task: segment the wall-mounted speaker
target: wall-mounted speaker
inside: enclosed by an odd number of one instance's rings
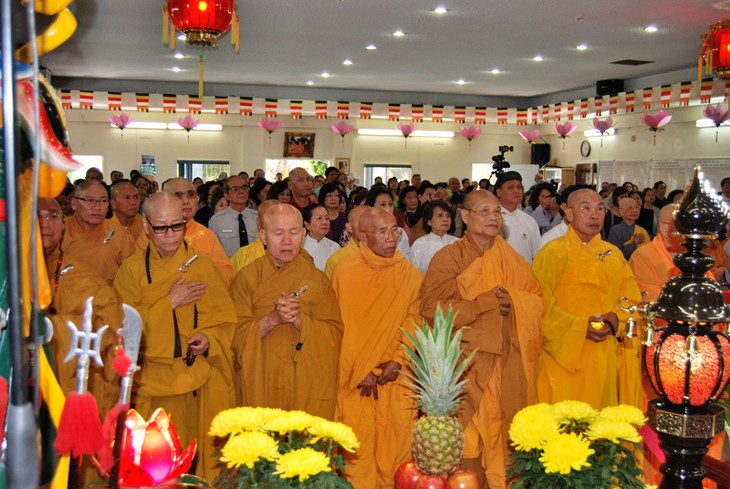
[[[604,80],[600,80],[596,82],[596,96],[601,97],[607,95],[612,96],[624,91],[624,80],[620,79],[608,79]]]
[[[549,144],[532,144],[531,151],[531,163],[534,165],[539,165],[541,166],[547,164],[550,160],[550,151],[551,149]]]

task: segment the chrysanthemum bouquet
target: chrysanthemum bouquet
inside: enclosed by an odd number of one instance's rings
[[[345,425],[320,418],[301,411],[289,411],[267,408],[240,407],[220,412],[213,420],[210,430],[212,436],[228,438],[220,452],[219,459],[225,467],[214,483],[217,488],[255,489],[313,488],[336,489],[353,489],[342,473],[346,465],[340,449],[354,452],[360,445],[352,429]]]
[[[511,489],[582,489],[645,488],[641,478],[642,472],[637,466],[634,451],[641,449],[641,437],[637,430],[646,420],[642,412],[635,407],[624,405],[609,407],[597,411],[584,402],[576,401],[565,401],[550,405],[544,403],[526,407],[515,415],[508,434],[516,451],[512,456],[508,476],[512,481]]]

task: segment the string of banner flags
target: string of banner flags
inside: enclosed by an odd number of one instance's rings
[[[139,112],[161,111],[167,113],[215,113],[220,115],[235,114],[246,117],[260,114],[268,118],[288,115],[291,119],[300,119],[305,116],[312,116],[318,119],[387,119],[391,121],[410,120],[415,123],[426,122],[440,123],[445,122],[484,124],[488,123],[526,125],[587,118],[589,114],[597,117],[657,108],[685,107],[692,105],[708,104],[715,98],[721,97],[726,102],[730,96],[730,81],[720,80],[704,80],[665,85],[598,97],[593,97],[527,108],[448,106],[444,105],[404,104],[318,100],[298,100],[227,96],[206,96],[202,98],[194,95],[113,92],[59,89],[58,93],[64,110],[135,110]]]

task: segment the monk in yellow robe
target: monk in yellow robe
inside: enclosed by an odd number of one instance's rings
[[[265,248],[260,235],[254,242],[242,247],[232,255],[230,259],[233,269],[234,275],[243,268],[265,254]],[[279,201],[275,200],[268,200],[261,203],[258,207],[258,213],[256,217],[256,225],[259,232],[263,227],[263,218],[267,210]]]
[[[337,370],[343,329],[336,297],[326,276],[315,267],[312,258],[300,248],[304,238],[303,220],[299,211],[287,204],[276,203],[265,212],[261,236],[266,248],[265,255],[239,271],[229,289],[239,317],[233,344],[241,390],[240,395],[242,405],[270,407],[291,410],[302,410],[327,419],[333,419],[337,390]]]
[[[115,288],[122,301],[138,310],[143,320],[142,345],[140,351],[140,370],[135,376],[131,402],[145,419],[159,406],[171,414],[183,447],[195,438],[198,444],[195,473],[210,481],[217,475],[212,436],[207,435],[210,424],[216,413],[234,406],[231,345],[236,321],[235,310],[221,279],[220,273],[209,257],[187,246],[183,239],[184,221],[180,200],[168,192],[159,192],[150,196],[143,206],[145,232],[151,242],[124,262],[115,280]]]
[[[55,199],[38,199],[38,217],[45,260],[52,293],[52,301],[47,309],[47,317],[52,321],[54,328],[51,344],[53,352],[54,372],[65,395],[76,389],[76,360],[64,362],[70,348],[72,337],[66,321],[72,321],[80,330],[83,326],[83,316],[87,297],[94,296],[93,307],[92,329],[96,332],[105,325],[109,326],[102,339],[101,356],[105,367],[99,368],[92,362],[89,369],[88,390],[96,399],[102,419],[118,400],[119,392],[119,377],[111,366],[115,353],[116,336],[114,331],[121,326],[123,314],[119,301],[113,288],[107,283],[85,262],[61,251],[61,243],[64,227],[61,207]]]
[[[350,239],[346,245],[339,250],[335,251],[327,260],[325,268],[325,274],[331,279],[335,268],[346,258],[356,252],[359,246],[360,236],[358,221],[360,215],[369,208],[366,206],[357,206],[350,211],[348,215],[348,221],[345,225],[345,228],[350,235]]]
[[[82,259],[90,266],[106,281],[111,285],[122,261],[131,255],[136,251],[136,246],[128,231],[121,226],[106,219],[109,202],[106,189],[97,180],[89,180],[81,183],[76,189],[71,200],[71,206],[74,210],[74,215],[67,219],[65,223],[65,231],[61,247],[64,253],[68,253]]]
[[[465,237],[437,252],[432,261],[421,288],[421,314],[432,323],[438,303],[444,310],[451,305],[456,313],[455,327],[462,330],[462,347],[466,354],[478,350],[467,372],[466,396],[459,413],[465,434],[464,456],[465,464],[487,480],[489,489],[507,488],[506,466],[510,452],[508,430],[514,414],[525,406],[535,403],[538,360],[542,342],[541,324],[545,306],[540,285],[524,258],[511,248],[501,235],[503,221],[499,201],[490,191],[479,190],[469,193],[463,201],[462,218],[469,227]]]
[[[345,475],[356,489],[393,488],[396,467],[410,458],[410,443],[418,409],[412,399],[413,392],[400,372],[406,366],[406,356],[402,345],[404,337],[401,327],[413,333],[415,324],[420,323],[418,293],[421,282],[421,274],[396,248],[399,236],[399,230],[394,216],[381,208],[367,209],[358,219],[361,238],[359,249],[336,267],[331,281],[338,297],[345,327],[340,363],[340,383],[336,419],[353,428],[361,445],[356,454],[346,454],[347,464]]]
[[[602,240],[600,234],[606,210],[599,195],[594,190],[582,189],[570,194],[565,209],[571,223],[565,235],[546,244],[535,258],[532,269],[541,284],[547,307],[543,323],[544,340],[538,383],[538,401],[552,403],[564,400],[582,400],[597,409],[622,403],[634,405],[641,409],[640,348],[639,338],[628,339],[623,334],[628,315],[617,306],[621,296],[633,301],[640,301],[640,293],[632,272],[618,248]]]
[[[136,187],[127,181],[118,181],[111,186],[110,198],[113,214],[110,220],[126,229],[135,241],[143,234],[142,216],[139,212],[141,205],[140,195]]]
[[[193,249],[210,257],[220,272],[226,287],[230,284],[233,276],[233,269],[229,259],[218,239],[209,229],[193,220],[199,198],[192,183],[185,178],[179,177],[164,182],[162,190],[174,195],[182,202],[184,219],[186,223],[184,234],[185,242]],[[144,249],[148,245],[149,240],[146,234],[141,234],[137,242],[139,248]]]

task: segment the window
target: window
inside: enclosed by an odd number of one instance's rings
[[[96,167],[104,174],[103,155],[84,155],[74,154],[73,158],[77,161],[82,164],[82,167],[77,170],[72,171],[68,173],[68,177],[72,183],[78,179],[84,179],[89,168]]]
[[[365,164],[364,167],[365,174],[364,176],[365,186],[370,187],[372,186],[376,177],[381,177],[386,185],[389,178],[394,177],[399,181],[411,178],[411,165],[403,164],[377,165],[379,164]],[[355,184],[360,186],[360,184],[356,179]]]
[[[324,176],[326,168],[330,165],[330,161],[322,160],[287,159],[265,159],[265,178],[269,181],[276,181],[276,173],[282,173],[284,179],[288,176],[290,171],[297,167],[305,169],[312,176],[320,175]]]
[[[473,163],[472,166],[471,180],[479,182],[483,178],[489,179],[493,174],[493,163]],[[495,178],[490,181],[494,183]]]
[[[229,161],[211,160],[178,160],[178,176],[183,177],[191,181],[196,178],[201,178],[205,182],[217,180],[221,173],[225,173],[229,176],[230,168]]]

